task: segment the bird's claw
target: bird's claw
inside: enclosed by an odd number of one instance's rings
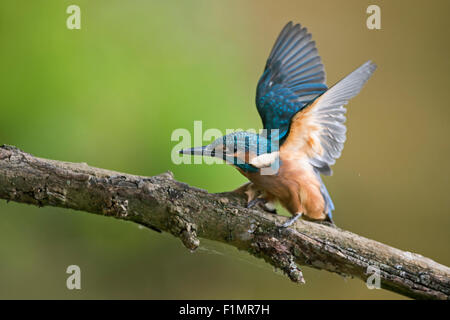
[[[290,226],[299,219],[302,215],[301,213],[299,214],[298,214],[290,218],[281,226],[282,228],[286,228]]]
[[[264,209],[266,211],[273,214],[277,214],[276,208],[271,208],[267,207],[267,201],[263,198],[257,197],[259,198],[255,198],[248,202],[247,207],[247,208],[251,208],[259,204],[261,204],[261,206],[260,207]]]
[[[257,204],[263,200],[260,198],[255,198],[251,200],[247,203],[247,208],[251,208],[255,206]]]

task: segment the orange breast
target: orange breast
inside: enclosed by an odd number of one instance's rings
[[[324,200],[320,192],[320,183],[306,157],[294,159],[281,153],[281,165],[277,175],[260,175],[260,173],[249,173],[238,170],[260,189],[264,190],[268,194],[269,198],[276,198],[292,215],[300,212],[313,219],[322,219],[324,207]]]

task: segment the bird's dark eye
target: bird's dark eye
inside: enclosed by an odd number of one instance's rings
[[[238,149],[237,145],[235,143],[234,146],[233,152],[236,153]]]

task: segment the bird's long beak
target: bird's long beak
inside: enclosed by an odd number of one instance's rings
[[[211,154],[206,154],[207,148],[207,146],[200,146],[202,147],[197,147],[185,149],[179,151],[180,154],[195,155],[203,156],[204,155],[209,155]]]

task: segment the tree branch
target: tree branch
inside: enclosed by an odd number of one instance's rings
[[[305,281],[298,265],[304,265],[366,280],[371,274],[368,270],[369,265],[380,269],[381,287],[412,298],[431,299],[450,299],[450,269],[418,254],[403,251],[340,229],[305,221],[299,221],[292,227],[285,229],[279,227],[287,218],[260,211],[245,208],[245,198],[237,193],[212,194],[175,180],[170,172],[151,177],[144,177],[115,172],[79,164],[37,158],[14,147],[4,145],[0,147],[0,199],[36,205],[69,208],[135,222],[153,229],[165,231],[179,238],[188,249],[195,250],[199,245],[199,237],[226,243],[260,258],[283,271],[292,281],[300,283]]]

